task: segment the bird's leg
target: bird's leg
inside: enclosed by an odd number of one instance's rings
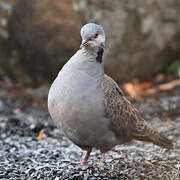
[[[105,153],[101,153],[100,159],[99,168],[102,168],[104,164],[104,161]]]
[[[88,165],[88,161],[91,151],[91,149],[89,149],[86,153],[86,154],[82,162],[82,165]]]

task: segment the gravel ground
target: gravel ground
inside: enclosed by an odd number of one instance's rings
[[[175,148],[174,150],[164,152],[160,147],[147,143],[136,141],[126,145],[116,146],[113,150],[106,153],[106,160],[103,168],[99,170],[99,151],[94,150],[90,158],[90,163],[94,166],[81,166],[80,162],[85,152],[80,149],[71,143],[53,124],[46,109],[41,105],[43,101],[47,96],[47,89],[29,90],[23,98],[8,98],[9,94],[0,89],[0,175],[0,179],[22,180],[35,179],[51,179],[55,180],[72,179],[94,180],[99,179],[166,179],[180,179],[180,120],[180,90],[173,90],[164,94],[162,93],[152,97],[147,97],[142,100],[135,103],[147,120],[160,131],[170,138],[174,140]],[[44,132],[44,136],[38,140],[37,137],[42,129]]]

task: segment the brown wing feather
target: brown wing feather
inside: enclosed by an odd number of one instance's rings
[[[103,85],[102,83],[104,93],[104,97],[105,115],[111,120],[110,127],[113,132],[114,130],[114,132],[119,139],[120,144],[123,143],[127,142],[133,139],[137,139],[139,140],[152,142],[160,146],[168,148],[172,148],[173,146],[171,141],[169,140],[164,136],[159,133],[146,123],[140,116],[137,109],[124,97],[123,93],[117,84],[113,79],[106,75],[104,77]]]

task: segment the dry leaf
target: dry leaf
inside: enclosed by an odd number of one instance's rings
[[[39,134],[37,138],[38,141],[42,140],[44,136],[44,130],[42,129],[39,133]]]
[[[137,89],[135,89],[135,85],[131,83],[125,83],[123,86],[123,87],[128,95],[133,98],[138,98],[139,96],[137,92]]]
[[[123,87],[128,95],[133,98],[139,98],[143,95],[144,95],[145,90],[151,88],[152,88],[152,83],[148,82],[144,82],[139,84],[128,83],[124,84]]]
[[[166,91],[174,88],[175,87],[180,85],[180,81],[178,78],[177,80],[173,80],[173,81],[167,83],[161,84],[158,86],[154,88],[148,89],[147,88],[146,94],[153,94],[159,91]]]
[[[174,122],[169,120],[165,122],[167,123],[166,124],[168,128],[173,128],[174,123],[172,123]]]

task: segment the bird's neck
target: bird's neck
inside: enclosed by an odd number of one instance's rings
[[[74,90],[71,91],[79,90],[79,88],[84,87],[88,89],[90,90],[88,91],[95,89],[100,88],[102,82],[104,77],[104,65],[103,60],[101,63],[97,61],[96,56],[97,58],[97,52],[87,51],[83,48],[84,49],[80,49],[64,66],[61,70],[58,75],[61,78],[58,78],[58,80],[61,85],[63,84],[62,80],[62,78],[64,82],[69,81],[71,80],[71,84],[70,88]],[[99,56],[101,56],[101,54],[99,51]]]
[[[96,62],[99,63],[103,63],[103,56],[104,50],[104,46],[102,43],[99,47],[93,48],[83,48],[83,53],[88,54],[86,55],[95,57]]]
[[[103,60],[104,46],[100,46],[97,51],[96,61],[99,63],[102,63],[103,61]]]

